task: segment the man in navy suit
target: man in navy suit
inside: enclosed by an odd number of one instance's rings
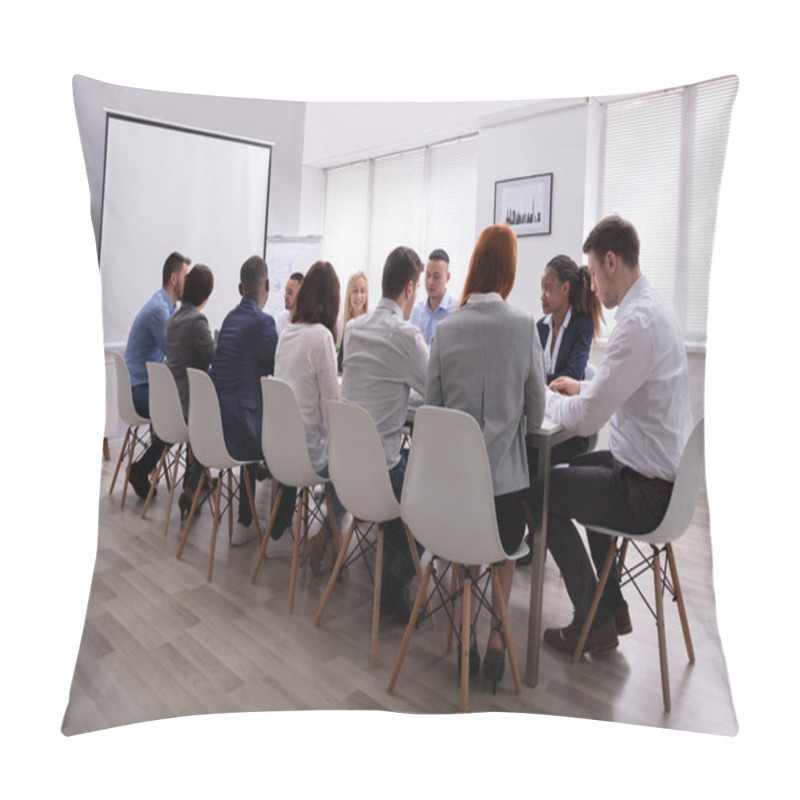
[[[239,460],[261,460],[262,396],[260,382],[262,376],[272,375],[274,370],[274,356],[278,337],[274,319],[263,311],[269,295],[268,266],[260,256],[250,256],[241,267],[239,289],[242,299],[238,306],[228,313],[222,324],[210,373],[218,394],[225,442],[230,455]],[[252,526],[252,513],[246,496],[240,496],[237,528],[232,539],[234,545],[245,544],[255,536]],[[256,470],[250,469],[250,477],[254,492]]]

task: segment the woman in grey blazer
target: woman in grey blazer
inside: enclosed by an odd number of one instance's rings
[[[517,247],[516,236],[508,225],[493,225],[482,232],[474,248],[459,308],[439,324],[432,342],[426,390],[426,403],[462,410],[473,416],[481,427],[486,445],[492,476],[498,527],[505,552],[514,553],[522,543],[525,527],[522,499],[529,485],[525,438],[527,430],[538,428],[544,416],[545,390],[542,350],[534,316],[529,313],[511,306],[506,301],[515,281]],[[493,626],[483,664],[483,675],[496,683],[503,675],[505,645],[499,625]],[[506,559],[499,571],[503,597],[507,609],[515,562]],[[480,658],[475,641],[470,641],[470,675],[480,672]],[[491,603],[498,609],[497,600],[494,596]]]

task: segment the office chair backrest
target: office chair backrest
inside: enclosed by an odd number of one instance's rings
[[[146,362],[149,384],[149,403],[151,420],[156,433],[161,440],[171,444],[188,442],[189,437],[187,424],[184,419],[178,390],[172,372],[166,364],[158,362]]]
[[[384,451],[374,422],[368,412],[359,405],[328,401],[329,441],[329,470],[337,495],[344,506],[355,518],[380,523],[400,517],[400,505],[394,494],[388,472]]]
[[[270,376],[261,378],[263,404],[261,437],[263,454],[267,465],[273,477],[287,486],[306,487],[322,481],[313,468],[309,457],[305,429],[298,403],[291,387],[282,380]]]
[[[423,406],[416,411],[411,450],[401,498],[401,516],[418,541],[436,555],[459,564],[486,564],[498,562],[507,557],[500,542],[495,513],[492,478],[482,432],[473,417],[459,410]]]

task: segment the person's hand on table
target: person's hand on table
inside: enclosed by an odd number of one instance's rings
[[[569,396],[580,394],[580,382],[572,378],[565,376],[561,376],[556,378],[549,384],[549,388],[558,393]]]

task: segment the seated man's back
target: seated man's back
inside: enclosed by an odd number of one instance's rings
[[[351,321],[346,330],[346,345],[343,366],[342,399],[362,406],[369,412],[378,429],[389,470],[399,462],[403,427],[406,419],[410,389],[424,393],[427,372],[428,352],[420,331],[404,319],[400,307],[392,300],[383,297],[373,312]]]
[[[402,429],[405,423],[411,389],[423,395],[425,387],[429,354],[422,333],[407,321],[416,300],[422,264],[418,256],[411,248],[398,247],[387,256],[382,279],[382,297],[373,312],[349,321],[345,331],[341,400],[362,406],[374,421],[382,443],[393,490],[399,501],[404,477],[407,451],[401,451]],[[382,571],[381,612],[393,614],[401,623],[408,620],[411,608],[407,586],[414,574],[415,566],[405,535],[402,521],[398,518],[383,525],[386,552]]]
[[[260,377],[273,374],[277,333],[273,318],[261,311],[253,300],[244,297],[240,304],[227,315],[222,325],[210,373],[218,394],[226,443],[232,456],[239,459],[260,458],[261,448],[260,436],[262,409]]]

